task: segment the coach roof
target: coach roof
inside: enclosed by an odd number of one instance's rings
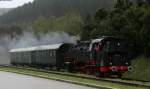
[[[59,49],[60,46],[64,44],[62,43],[58,44],[47,45],[37,46],[24,48],[11,49],[9,52],[22,52],[31,51],[44,50],[55,50]]]

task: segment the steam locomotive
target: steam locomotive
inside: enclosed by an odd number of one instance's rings
[[[11,64],[14,65],[29,66],[47,68],[56,68],[57,70],[64,69],[68,70],[70,72],[78,72],[82,73],[95,75],[98,77],[103,76],[116,75],[121,76],[123,72],[130,70],[132,68],[130,67],[131,63],[130,60],[128,56],[129,52],[128,51],[128,45],[125,40],[119,39],[114,37],[110,37],[104,36],[99,38],[91,40],[92,41],[81,41],[76,44],[64,43],[50,45],[46,45],[31,47],[25,48],[11,49],[9,52],[11,56]]]

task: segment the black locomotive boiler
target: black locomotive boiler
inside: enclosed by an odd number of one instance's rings
[[[131,65],[129,57],[128,45],[125,40],[120,39],[112,37],[108,37],[104,36],[106,37],[102,37],[95,39],[94,39],[90,41],[84,41],[80,42],[75,46],[71,50],[69,54],[70,57],[67,58],[71,58],[67,60],[72,60],[70,63],[72,66],[70,70],[75,70],[79,71],[83,73],[90,74],[96,74],[97,77],[101,76],[118,75],[120,78],[122,74],[123,73],[131,69],[130,65]]]
[[[78,42],[75,46],[75,44],[64,43],[49,45],[37,46],[33,47],[23,48],[13,49],[9,51],[11,55],[11,64],[14,65],[23,65],[40,67],[44,68],[47,67],[51,68],[55,67],[57,69],[65,69],[71,72],[77,72],[95,75],[99,77],[100,76],[117,75],[121,76],[123,72],[127,71],[131,69],[130,65],[130,61],[128,56],[129,54],[128,49],[128,45],[126,42],[126,41],[116,38],[112,37],[99,37],[101,38],[94,39],[90,41],[84,41]]]

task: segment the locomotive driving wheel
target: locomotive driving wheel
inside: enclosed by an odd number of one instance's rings
[[[89,66],[86,66],[85,71],[86,74],[90,75],[90,71],[91,73]]]

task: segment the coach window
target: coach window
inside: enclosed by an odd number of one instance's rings
[[[47,50],[45,50],[45,57],[47,54]]]
[[[53,56],[56,56],[55,51],[53,51]]]
[[[46,51],[44,49],[43,51],[43,55],[45,56],[46,55]]]
[[[43,51],[40,51],[40,52],[43,57]]]
[[[47,50],[46,56],[50,55],[49,54],[49,51]]]
[[[16,58],[16,54],[15,53],[11,53],[13,54],[11,55],[14,61]]]
[[[47,54],[47,50],[45,50],[45,57]]]
[[[49,55],[49,51],[47,49],[47,57]]]
[[[52,52],[50,52],[50,56],[52,56]]]
[[[45,57],[47,54],[47,50],[45,50]]]
[[[40,51],[37,51],[37,55],[38,57],[41,56]]]
[[[40,52],[41,56],[43,56],[43,52],[41,50]]]
[[[44,56],[44,54],[45,54],[43,50],[40,52],[42,52],[42,56]]]
[[[42,52],[40,51],[38,51],[39,55],[42,56]]]
[[[53,56],[53,51],[51,51],[51,56]]]

